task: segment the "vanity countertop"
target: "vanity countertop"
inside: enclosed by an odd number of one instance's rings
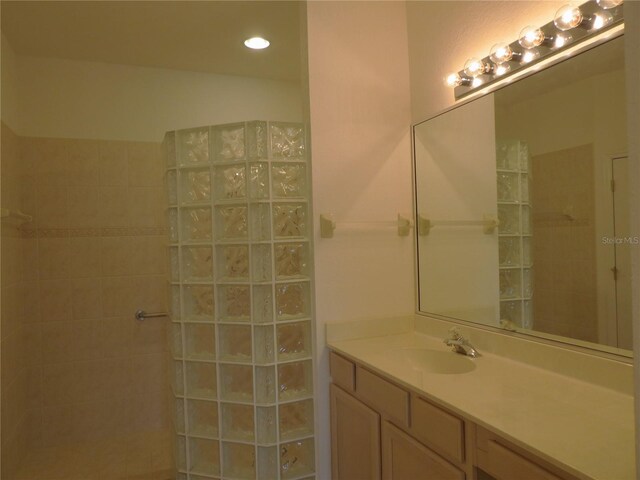
[[[472,360],[477,367],[468,373],[448,374],[429,373],[413,366],[410,360],[397,352],[400,348],[423,348],[445,351],[449,350],[440,339],[415,332],[361,339],[328,341],[329,348],[381,374],[391,377],[398,383],[525,448],[540,457],[581,478],[604,480],[633,480],[635,476],[633,396],[488,353]]]

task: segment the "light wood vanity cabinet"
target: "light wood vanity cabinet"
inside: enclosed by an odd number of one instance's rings
[[[331,351],[330,365],[333,384],[330,388],[331,404],[332,462],[332,480],[412,480],[417,479],[440,480],[577,480],[575,477],[540,459],[523,449],[398,385],[391,380],[371,371]]]

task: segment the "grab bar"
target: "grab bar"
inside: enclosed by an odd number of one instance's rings
[[[148,313],[143,310],[137,310],[134,315],[136,320],[141,321],[143,321],[148,318],[152,318],[167,317],[169,313],[165,312],[162,312]]]

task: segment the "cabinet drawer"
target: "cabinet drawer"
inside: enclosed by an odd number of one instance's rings
[[[411,433],[417,438],[441,454],[454,460],[460,462],[464,462],[464,422],[459,418],[428,402],[418,397],[413,397],[411,404]]]
[[[330,372],[333,383],[352,393],[355,389],[355,365],[350,361],[330,351]]]
[[[366,370],[357,365],[356,374],[356,392],[361,399],[383,414],[399,423],[400,426],[408,427],[409,401],[409,393],[397,386]]]

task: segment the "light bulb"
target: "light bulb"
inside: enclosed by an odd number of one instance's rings
[[[510,65],[508,63],[504,63],[499,65],[495,68],[494,72],[496,76],[501,76],[509,72],[511,69]]]
[[[539,46],[544,42],[545,38],[545,34],[540,28],[532,26],[526,26],[520,33],[518,42],[523,48],[528,49],[533,48]]]
[[[603,12],[599,12],[593,15],[592,22],[592,29],[596,30],[600,29],[608,25],[613,21],[613,17],[611,13],[604,11]]]
[[[458,73],[450,73],[445,79],[445,83],[450,87],[456,87],[462,84],[462,79]]]
[[[483,83],[482,79],[476,77],[472,79],[471,86],[472,88],[476,88],[483,84]]]
[[[528,49],[523,52],[522,57],[522,63],[524,64],[532,62],[534,60],[539,57],[539,51],[536,49]]]
[[[555,35],[553,40],[553,44],[555,48],[559,48],[563,47],[572,40],[572,36],[567,33],[560,33],[556,35]]]
[[[623,0],[596,0],[598,5],[602,8],[605,9],[609,9],[614,8],[623,3]]]
[[[555,16],[554,21],[555,26],[559,29],[563,31],[569,30],[578,26],[582,23],[584,17],[579,7],[571,5],[565,5],[558,10]]]
[[[490,57],[491,61],[497,65],[507,62],[513,58],[513,52],[509,45],[505,43],[498,43],[493,46],[490,51]]]
[[[471,77],[476,77],[486,72],[486,66],[482,60],[475,58],[471,58],[466,61],[463,70],[465,74]]]
[[[270,44],[271,43],[267,40],[261,37],[253,37],[245,40],[244,43],[245,46],[251,49],[263,49],[267,48]]]

